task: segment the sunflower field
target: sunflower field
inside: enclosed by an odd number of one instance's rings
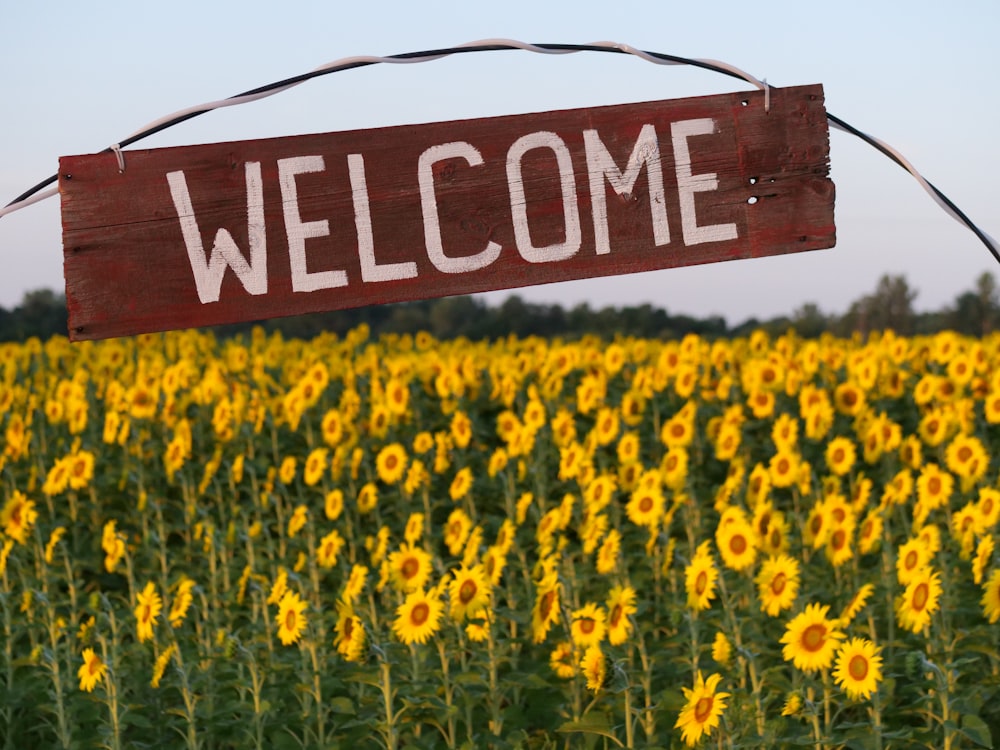
[[[996,454],[1000,448],[1000,335],[971,340],[948,332],[916,339],[886,333],[853,339],[752,336],[734,340],[524,339],[436,341],[428,334],[371,336],[362,328],[305,342],[262,332],[224,340],[197,330],[77,345],[61,337],[0,345],[0,742],[1,748],[680,748],[685,747],[988,748],[1000,734],[1000,569],[995,548],[1000,502]]]

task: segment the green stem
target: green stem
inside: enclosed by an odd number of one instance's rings
[[[438,638],[436,642],[438,652],[442,670],[442,684],[447,712],[447,729],[443,732],[448,749],[455,749],[456,735],[455,718],[453,708],[454,687],[450,681],[449,662],[443,641]]]
[[[387,750],[398,750],[398,741],[396,723],[397,716],[393,709],[393,697],[391,685],[390,666],[388,660],[383,656],[381,664],[381,684],[385,714],[385,721],[386,725],[383,734]]]
[[[634,748],[634,737],[632,713],[631,702],[631,689],[629,685],[624,691],[624,707],[625,721],[626,743],[627,748]]]

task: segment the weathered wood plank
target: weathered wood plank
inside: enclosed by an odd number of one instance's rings
[[[233,322],[833,247],[835,239],[828,133],[821,85],[771,90],[769,113],[759,92],[272,139],[126,152],[123,174],[111,154],[62,157],[60,163],[66,287],[71,338],[78,340]],[[232,246],[227,262],[214,244]]]

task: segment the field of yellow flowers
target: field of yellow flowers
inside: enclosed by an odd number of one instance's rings
[[[193,331],[71,346],[64,338],[0,345],[0,739],[3,748],[504,748],[989,747],[1000,734],[1000,571],[994,547],[1000,508],[996,454],[1000,441],[1000,336],[902,338],[889,332],[863,340],[770,338],[762,332],[737,340],[561,340],[436,341],[426,334],[370,339],[367,330],[290,342],[258,330],[230,341]]]

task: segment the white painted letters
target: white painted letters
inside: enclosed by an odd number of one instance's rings
[[[518,138],[508,150],[506,165],[515,239],[518,251],[525,260],[534,263],[558,261],[572,257],[581,247],[582,239],[574,172],[570,153],[565,143],[557,134],[547,131],[538,131]],[[548,148],[555,154],[560,175],[565,231],[565,242],[535,248],[530,238],[521,161],[525,153],[536,148]]]
[[[429,259],[440,272],[452,274],[478,270],[493,263],[500,254],[502,246],[491,240],[483,250],[471,256],[450,257],[445,255],[442,242],[438,209],[434,185],[433,164],[439,161],[452,158],[462,158],[471,166],[478,166],[484,163],[481,153],[470,144],[464,141],[456,141],[430,147],[422,152],[418,160],[418,177],[422,211],[425,243]]]
[[[575,256],[584,244],[572,152],[557,132],[535,131],[514,139],[504,155],[510,211],[509,224],[519,256],[530,264],[561,262]],[[292,292],[304,293],[349,286],[347,269],[360,268],[360,283],[404,281],[418,277],[418,260],[380,264],[376,259],[371,202],[363,153],[335,155],[346,160],[357,239],[357,266],[328,240],[327,255],[336,258],[341,270],[308,271],[306,240],[331,237],[330,222],[340,219],[335,215],[304,222],[300,214],[298,175],[327,172],[323,154],[277,158],[276,164],[287,243]],[[249,259],[241,252],[228,229],[218,228],[207,259],[184,172],[175,170],[166,174],[201,304],[218,302],[227,267],[231,268],[249,295],[262,295],[268,292],[267,250],[261,161],[245,162],[247,228]],[[607,186],[626,199],[634,190],[642,170],[646,168],[652,236],[656,247],[670,244],[671,238],[659,138],[654,123],[643,123],[625,165],[619,168],[596,128],[582,129],[583,153],[588,174],[594,233],[594,253],[598,256],[611,254]],[[477,253],[452,256],[444,252],[434,166],[446,160],[461,160],[471,168],[484,166],[483,154],[470,142],[458,140],[424,148],[417,159],[416,170],[423,235],[428,260],[440,274],[464,274],[484,270],[500,258],[502,246],[491,239]],[[717,133],[715,120],[707,117],[671,122],[670,127],[677,191],[671,198],[678,203],[684,246],[738,239],[736,223],[698,226],[695,194],[720,189],[716,172],[693,174],[689,138]],[[527,199],[533,187],[525,185],[525,158],[529,152],[542,149],[552,153],[528,161],[545,172],[529,179],[551,183],[558,175],[564,238],[544,246],[532,242]],[[555,217],[539,215],[536,221],[550,233],[558,230],[558,208]],[[329,187],[330,194],[347,195],[343,184]],[[477,205],[478,197],[469,196],[463,210]],[[409,174],[405,165],[395,165],[400,175]],[[630,229],[629,243],[642,237]],[[420,225],[407,228],[419,236]]]
[[[202,304],[218,301],[226,267],[232,268],[245,289],[251,295],[267,294],[267,270],[266,237],[263,203],[263,192],[260,162],[246,162],[245,169],[247,192],[247,220],[250,255],[249,264],[240,251],[228,230],[219,227],[216,234],[209,261],[206,261],[200,230],[197,223],[183,170],[165,174],[179,220],[199,299]]]
[[[305,239],[329,236],[329,223],[327,219],[305,222],[301,220],[298,203],[298,193],[295,178],[297,174],[321,172],[325,170],[324,158],[318,155],[287,158],[278,160],[278,169],[291,272],[292,288],[294,292],[308,292],[348,285],[347,273],[341,270],[308,273],[305,247]]]
[[[687,141],[688,137],[714,134],[715,130],[715,121],[709,117],[675,122],[671,124],[671,131],[682,223],[684,242],[686,246],[710,242],[733,240],[738,237],[736,225],[732,223],[702,226],[698,227],[695,209],[694,193],[718,190],[718,182],[715,172],[692,175],[690,153]]]
[[[378,264],[375,258],[373,232],[363,154],[349,154],[347,158],[352,192],[362,278],[363,282],[378,282],[403,279],[416,277],[418,273],[416,263],[410,262]]]
[[[654,242],[656,246],[669,244],[670,236],[660,155],[656,131],[651,122],[642,126],[624,172],[619,170],[596,130],[588,129],[583,132],[588,166],[596,249],[597,255],[610,253],[610,245],[608,229],[608,213],[604,178],[610,183],[616,194],[622,197],[631,193],[643,164],[647,165],[647,175]]]

